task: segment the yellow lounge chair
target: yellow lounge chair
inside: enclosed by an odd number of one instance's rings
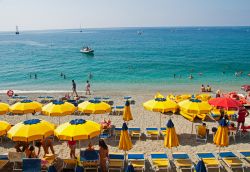
[[[129,153],[128,156],[128,162],[130,162],[133,166],[135,170],[137,170],[144,171],[145,167],[145,161],[144,154],[142,153]]]
[[[139,138],[140,141],[141,135],[141,129],[139,128],[129,128],[129,132],[131,136],[131,138]]]
[[[109,153],[109,167],[108,171],[113,170],[119,170],[121,172],[122,172],[122,171],[124,168],[125,157],[123,153]]]
[[[242,169],[243,172],[244,172],[244,168],[245,168],[244,164],[240,159],[240,158],[236,156],[233,152],[227,151],[223,152],[221,152],[219,153],[219,157],[221,157],[223,162],[233,171],[233,169]]]
[[[243,150],[239,151],[239,152],[244,159],[250,163],[250,150]]]
[[[116,128],[114,129],[115,141],[117,140],[117,136],[119,138],[121,134],[122,128]]]
[[[204,163],[208,172],[209,169],[218,169],[219,171],[220,172],[221,167],[222,167],[219,161],[215,156],[213,153],[209,152],[200,152],[196,153],[196,155],[199,160],[203,160]]]
[[[151,153],[150,158],[151,156],[151,160],[152,166],[154,170],[155,171],[164,170],[169,171],[169,166],[170,168],[169,164],[170,166],[169,160],[166,154],[167,153],[161,152],[157,152],[155,153]]]
[[[188,154],[187,154],[184,152],[176,152],[172,154],[174,161],[174,163],[177,169],[181,170],[179,171],[186,170],[190,170],[192,172],[192,171],[194,167],[194,165]]]
[[[147,137],[153,139],[154,138],[158,139],[160,134],[158,128],[146,128],[146,133]]]
[[[71,169],[69,170],[74,169],[75,169],[77,165],[77,159],[62,159],[64,163],[64,165],[63,169],[68,169],[66,170]]]

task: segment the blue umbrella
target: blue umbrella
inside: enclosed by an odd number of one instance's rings
[[[132,164],[129,164],[127,167],[125,172],[135,172],[134,168]]]
[[[205,165],[203,161],[204,160],[200,160],[197,164],[195,169],[196,171],[197,172],[207,172]]]

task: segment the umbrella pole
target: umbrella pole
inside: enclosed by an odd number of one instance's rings
[[[160,115],[160,126],[158,127],[161,127],[161,112]]]
[[[194,122],[192,122],[192,123],[191,136],[189,137],[192,137],[193,131],[193,126]]]

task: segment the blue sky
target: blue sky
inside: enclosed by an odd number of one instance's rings
[[[61,29],[74,28],[78,28],[81,26],[85,28],[122,27],[136,27],[175,26],[250,26],[250,0],[0,0],[0,31],[13,30],[17,24],[21,30]]]

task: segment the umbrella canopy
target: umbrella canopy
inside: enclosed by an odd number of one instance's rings
[[[180,110],[187,113],[200,114],[205,114],[209,113],[212,108],[208,103],[209,102],[199,100],[197,99],[192,99],[188,100],[184,100],[180,102],[179,101]]]
[[[207,100],[211,99],[211,95],[206,93],[202,93],[204,94],[200,94],[196,96],[196,98],[202,101],[209,101]]]
[[[108,104],[97,99],[93,100],[91,100],[83,102],[78,105],[78,111],[89,114],[102,114],[107,113],[111,111],[111,106]]]
[[[11,127],[11,126],[8,122],[2,121],[0,121],[0,136],[8,134],[7,133],[7,132]]]
[[[190,99],[192,95],[190,94],[181,94],[183,95],[179,95],[175,96],[175,100],[176,102],[180,102],[187,99]]]
[[[147,110],[149,110],[155,112],[160,112],[162,113],[172,111],[174,114],[177,111],[178,107],[177,103],[171,100],[167,100],[158,93],[159,94],[155,96],[155,99],[150,100],[144,103],[143,104],[144,108]]]
[[[225,119],[222,119],[220,122],[220,126],[218,128],[214,137],[214,144],[216,144],[216,145],[221,147],[226,146],[228,146],[229,142],[228,133],[228,125]]]
[[[20,102],[18,102],[11,106],[10,109],[11,112],[17,114],[24,114],[31,113],[40,112],[42,109],[42,104],[41,104],[38,102],[30,100],[23,100]]]
[[[72,114],[76,109],[76,107],[72,104],[67,102],[59,101],[54,101],[46,105],[42,108],[42,114],[49,116],[64,116]]]
[[[203,160],[200,160],[197,164],[195,168],[196,172],[207,172],[206,167]]]
[[[130,137],[128,132],[128,128],[126,124],[127,123],[123,123],[121,134],[119,144],[119,149],[124,151],[128,151],[128,150],[132,149],[132,144],[131,137]]]
[[[101,125],[93,121],[81,119],[74,119],[69,122],[62,124],[56,128],[55,133],[56,136],[61,140],[67,140],[69,141],[76,140],[74,141],[79,140],[89,139],[100,135],[101,133]]]
[[[14,141],[23,141],[28,142],[36,140],[40,140],[45,138],[49,136],[54,134],[54,124],[48,122],[44,120],[36,119],[31,119],[23,122],[19,123],[14,126],[7,132],[7,136]]]
[[[174,125],[171,119],[170,118],[167,124],[166,134],[164,140],[164,146],[168,148],[170,148],[179,146],[179,143],[177,135],[175,130]]]
[[[125,104],[125,107],[123,113],[123,119],[124,121],[128,121],[133,120],[132,113],[131,114],[130,104],[128,100],[127,100]]]
[[[5,103],[0,103],[0,115],[7,114],[5,113],[9,112],[9,105]]]
[[[219,98],[214,98],[209,100],[208,102],[209,104],[214,106],[217,107],[222,107],[227,109],[232,108],[239,108],[241,105],[239,101],[238,103],[238,101],[228,97],[217,97]]]

